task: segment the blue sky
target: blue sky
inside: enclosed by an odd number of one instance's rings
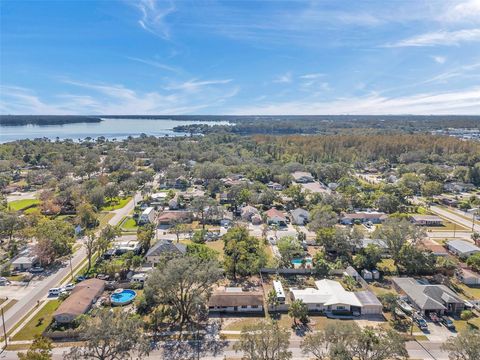
[[[0,113],[5,114],[407,114],[480,114],[480,0],[316,1],[159,1],[152,0],[124,1],[120,0],[48,1],[0,0]]]

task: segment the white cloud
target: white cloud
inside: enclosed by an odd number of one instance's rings
[[[280,75],[273,80],[273,82],[278,83],[291,83],[292,81],[292,74],[289,72],[286,73],[281,75]]]
[[[432,56],[432,59],[436,62],[440,64],[444,64],[446,61],[447,60],[445,56],[441,56],[437,55],[438,56]]]
[[[164,39],[170,39],[170,30],[165,20],[166,17],[171,13],[175,11],[175,7],[172,1],[144,0],[139,0],[132,3],[141,13],[141,18],[138,20],[138,24],[145,30]]]
[[[213,85],[219,85],[231,83],[232,79],[228,79],[208,80],[201,81],[194,79],[178,84],[174,84],[167,87],[166,89],[171,90],[184,90],[190,92],[195,92],[200,90],[205,87]]]
[[[157,61],[132,57],[127,57],[127,59],[138,62],[155,67],[172,72],[177,73],[182,73],[181,69],[179,69],[175,67],[161,63]]]
[[[232,109],[227,113],[241,115],[299,115],[332,114],[445,114],[476,114],[480,113],[480,87],[474,87],[469,89],[439,93],[422,93],[408,96],[396,97],[387,97],[377,94],[373,94],[363,97],[340,98],[332,101],[295,101],[279,103],[266,103],[252,107],[241,107]]]
[[[467,22],[480,23],[480,0],[468,0],[466,1],[455,1],[454,3],[447,5],[444,12],[439,18],[439,20],[449,22]]]
[[[442,31],[426,33],[411,37],[391,44],[387,44],[386,47],[421,47],[441,45],[448,46],[453,45],[457,45],[464,42],[471,42],[480,41],[480,28],[474,28],[470,29],[466,29],[454,31]]]
[[[308,73],[310,74],[305,74],[300,76],[301,79],[305,79],[310,80],[317,79],[325,76],[325,74],[319,73]]]
[[[63,82],[74,87],[71,92],[54,95],[47,101],[29,89],[14,87],[1,87],[0,113],[7,114],[96,114],[100,115],[111,114],[188,114],[195,113],[203,109],[213,107],[223,103],[228,99],[235,96],[240,91],[239,87],[218,88],[208,85],[221,84],[226,84],[228,81],[209,81],[197,82],[181,88],[166,90],[162,92],[156,91],[140,92],[118,84],[93,83],[64,79]],[[192,92],[191,88],[198,89],[203,86],[202,92]]]

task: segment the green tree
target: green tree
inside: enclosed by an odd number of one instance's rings
[[[290,333],[289,331],[278,326],[278,323],[262,321],[253,325],[245,326],[242,330],[239,341],[234,344],[235,351],[241,351],[243,354],[243,359],[250,360],[288,360],[292,358],[292,353],[288,350],[289,346]]]
[[[21,352],[17,353],[19,360],[48,360],[52,359],[52,350],[53,348],[51,340],[40,335],[36,335],[33,342],[30,347],[26,353]]]
[[[382,250],[378,245],[374,244],[369,244],[364,248],[362,248],[359,254],[355,257],[354,262],[355,266],[360,269],[374,269],[381,260],[382,256]]]
[[[292,302],[289,307],[288,313],[291,318],[293,318],[295,327],[297,324],[297,320],[301,320],[299,321],[304,325],[308,323],[308,307],[302,300],[298,299]]]
[[[58,219],[50,220],[45,218],[39,221],[34,230],[34,234],[37,240],[35,248],[35,253],[42,265],[48,265],[59,258],[71,254],[74,241],[74,229],[72,225],[62,220]]]
[[[182,326],[193,322],[199,310],[205,311],[206,305],[212,291],[213,285],[222,277],[222,271],[218,266],[217,262],[212,260],[204,261],[195,257],[184,256],[174,258],[168,261],[159,268],[152,272],[145,285],[145,297],[149,306],[153,307],[159,304],[168,304],[174,309],[175,317],[175,322]]]
[[[239,276],[246,276],[257,273],[259,269],[265,265],[266,261],[266,256],[262,245],[258,239],[252,236],[250,236],[248,230],[244,227],[236,226],[229,229],[223,237],[224,245],[224,266],[226,273],[235,279]]]
[[[137,239],[139,242],[143,253],[146,253],[150,247],[153,239],[155,235],[155,225],[153,224],[146,224],[146,225],[137,229]]]
[[[449,352],[449,360],[476,360],[480,359],[480,330],[475,330],[469,329],[461,332],[455,337],[451,337],[446,341],[442,347],[442,350]]]
[[[480,271],[480,253],[478,253],[471,255],[467,260],[467,265],[477,271]]]
[[[130,313],[121,310],[99,309],[94,316],[88,316],[82,317],[78,328],[82,340],[82,344],[71,348],[70,352],[64,354],[64,358],[70,360],[91,359],[106,360],[129,359],[135,354],[141,358],[149,353],[150,347],[150,343],[143,331],[143,323],[141,319],[137,317],[132,317]]]
[[[277,245],[279,252],[281,256],[281,265],[288,268],[292,266],[292,260],[296,258],[302,257],[304,253],[302,246],[299,241],[292,236],[284,236],[278,240]]]
[[[337,224],[338,220],[337,214],[333,211],[331,206],[327,205],[318,205],[314,207],[310,213],[310,221],[308,225],[310,230],[316,232],[320,229],[325,228],[330,228]]]

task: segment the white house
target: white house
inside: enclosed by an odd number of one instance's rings
[[[309,213],[306,209],[298,208],[293,210],[290,213],[292,218],[292,222],[297,225],[305,225],[309,220]]]
[[[446,243],[446,245],[448,250],[461,258],[467,258],[472,255],[476,253],[480,252],[480,248],[473,244],[469,242],[462,240],[452,240]]]
[[[308,172],[297,171],[291,174],[294,179],[295,182],[300,183],[306,183],[313,182],[314,180],[313,176]]]
[[[155,211],[154,207],[147,207],[140,216],[139,219],[139,223],[144,223],[142,224],[149,223],[153,223],[155,219]]]
[[[471,285],[475,286],[480,285],[480,274],[479,274],[468,269],[462,269],[458,271],[456,275],[459,280],[463,283],[467,285]]]
[[[382,310],[382,305],[373,293],[367,291],[355,293],[345,290],[339,282],[327,279],[323,279],[315,282],[316,288],[296,289],[290,289],[294,300],[300,299],[305,303],[310,311],[358,314],[381,314]]]

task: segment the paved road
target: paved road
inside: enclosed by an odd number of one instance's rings
[[[446,210],[441,207],[437,206],[431,206],[430,209],[431,211],[448,219],[451,221],[466,227],[467,229],[471,230],[472,228],[472,221],[468,220],[463,217]],[[480,232],[480,226],[478,225],[474,225],[474,230],[478,232]]]
[[[30,311],[38,302],[46,297],[50,288],[57,287],[60,283],[70,272],[70,266],[68,266],[61,268],[41,281],[32,286],[32,290],[20,300],[5,313],[5,323],[6,331],[8,331]],[[110,225],[117,225],[123,217],[129,214],[134,208],[136,202],[142,198],[138,192],[133,199],[122,208],[115,211],[115,214],[109,222]],[[74,268],[86,258],[86,249],[82,246],[74,255],[72,258],[72,268]]]
[[[448,360],[448,354],[442,351],[441,350],[441,343],[429,342],[424,341],[420,342],[411,341],[405,344],[411,359],[438,360]],[[200,359],[205,360],[224,359],[225,357],[239,359],[241,355],[232,350],[232,346],[235,341],[230,340],[223,349],[219,350],[216,354],[209,353],[209,352],[201,354]],[[294,360],[307,359],[311,359],[311,356],[303,355],[300,348],[300,340],[292,340],[290,343],[290,351],[292,351],[293,357]],[[146,358],[153,359],[166,359],[166,354],[161,350],[155,350]],[[63,359],[63,353],[69,349],[67,348],[53,348],[53,359]],[[0,355],[0,359],[17,359],[16,352],[8,351]],[[187,355],[186,353],[182,353],[180,357],[168,353],[168,358],[175,360],[181,359],[183,360],[195,358]]]

